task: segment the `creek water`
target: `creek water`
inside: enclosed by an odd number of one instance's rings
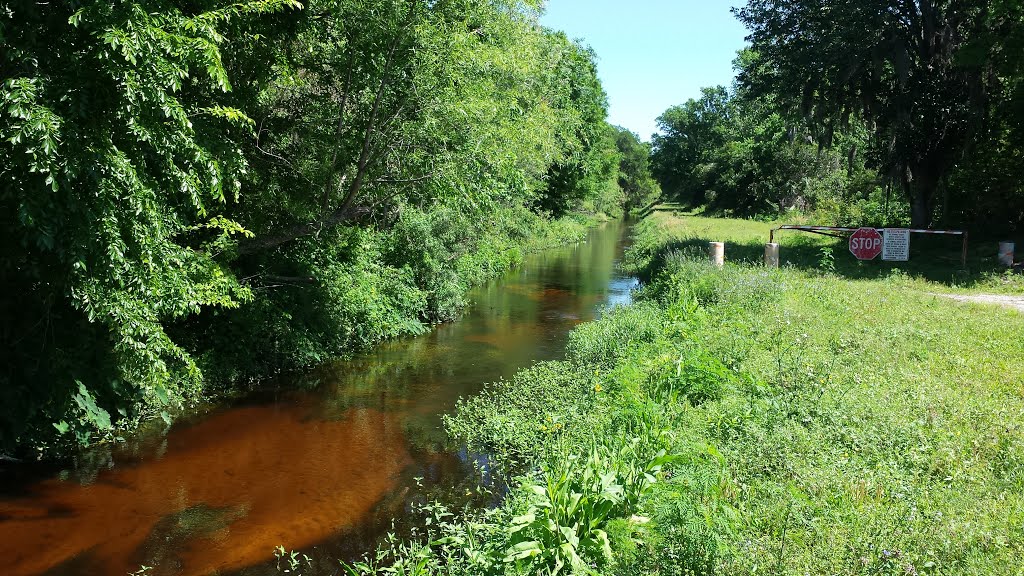
[[[322,562],[354,557],[372,548],[381,535],[409,518],[410,502],[463,496],[478,481],[478,459],[464,451],[450,452],[441,424],[441,415],[453,411],[459,398],[477,393],[484,383],[499,380],[534,362],[562,357],[567,333],[577,324],[594,318],[605,306],[628,302],[635,280],[616,271],[626,239],[626,225],[615,220],[591,231],[586,242],[530,255],[521,267],[473,291],[464,317],[420,337],[386,343],[353,360],[330,363],[302,375],[282,379],[266,390],[230,404],[213,407],[176,422],[169,430],[144,431],[125,443],[82,452],[71,466],[58,470],[7,464],[0,472],[0,573],[7,575],[125,575],[143,565],[154,567],[146,575],[275,574],[274,547],[302,550]]]

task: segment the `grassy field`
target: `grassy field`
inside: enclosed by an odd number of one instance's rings
[[[850,574],[902,573],[1019,574],[1024,562],[1024,366],[1024,314],[993,306],[960,304],[932,295],[943,291],[1020,290],[1017,279],[984,272],[944,278],[941,264],[900,267],[861,265],[835,247],[833,257],[814,258],[814,248],[831,245],[819,239],[783,240],[783,254],[795,254],[788,267],[775,273],[753,266],[729,266],[718,272],[702,262],[704,255],[686,251],[714,238],[741,247],[732,253],[761,250],[769,224],[687,217],[663,213],[641,223],[631,263],[639,268],[657,268],[647,294],[667,308],[693,299],[700,303],[700,328],[691,332],[693,345],[708,351],[750,382],[700,406],[690,420],[701,439],[718,447],[726,462],[720,491],[736,518],[720,536],[721,572],[738,574],[766,570],[783,573]]]
[[[919,287],[934,291],[1024,294],[1024,276],[1010,272],[997,264],[997,241],[976,239],[968,242],[967,269],[961,265],[962,239],[957,236],[932,236],[917,234],[911,235],[911,253],[909,262],[858,261],[849,252],[846,240],[796,231],[785,230],[776,232],[775,239],[780,245],[780,259],[783,265],[803,270],[818,270],[829,268],[844,278],[873,280],[900,274],[919,281]],[[815,223],[801,219],[769,222],[705,217],[691,214],[669,204],[653,207],[645,220],[657,222],[658,232],[645,234],[637,240],[645,244],[644,249],[634,254],[634,258],[647,258],[642,265],[656,270],[662,263],[652,251],[690,250],[691,255],[706,252],[707,241],[726,242],[726,259],[734,262],[759,263],[763,261],[764,249],[772,229],[784,224],[810,225]]]
[[[954,266],[918,264],[920,268],[849,264],[837,246],[816,239],[783,239],[785,267],[776,271],[736,260],[758,261],[770,224],[684,216],[660,210],[637,225],[626,263],[646,279],[634,305],[613,310],[573,332],[564,361],[540,363],[464,402],[447,424],[451,434],[488,456],[488,465],[516,474],[497,509],[462,511],[454,516],[441,505],[425,505],[422,538],[414,543],[395,542],[354,571],[368,574],[384,568],[405,574],[520,574],[569,573],[639,575],[753,574],[1024,575],[1024,314],[1000,307],[961,304],[935,294],[943,291],[1020,290],[1014,279],[982,270],[943,277]],[[704,248],[708,240],[725,240],[730,262],[721,270],[707,264]]]

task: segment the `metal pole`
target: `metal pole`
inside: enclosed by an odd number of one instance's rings
[[[998,242],[998,260],[1001,265],[1009,268],[1013,266],[1014,260],[1015,242]]]
[[[968,231],[964,230],[963,235],[962,256],[961,261],[963,270],[967,271],[966,261],[967,263],[968,245]]]

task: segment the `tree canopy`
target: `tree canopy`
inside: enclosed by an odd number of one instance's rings
[[[33,445],[45,450],[129,426],[141,416],[164,414],[199,397],[214,382],[225,385],[337,356],[388,337],[422,331],[429,322],[455,317],[467,287],[514,261],[520,245],[543,224],[542,215],[588,210],[618,211],[624,197],[616,183],[619,155],[605,119],[606,99],[589,49],[537,24],[541,3],[529,0],[296,0],[112,2],[89,0],[49,3],[14,0],[0,6],[0,215],[4,368],[0,372],[0,451]]]
[[[899,184],[909,202],[914,226],[927,226],[933,221],[939,190],[956,166],[982,136],[1005,80],[998,72],[998,63],[1006,58],[1005,50],[1020,22],[1020,3],[971,0],[928,0],[905,2],[881,2],[872,0],[750,0],[736,15],[750,30],[749,39],[762,64],[742,72],[738,80],[757,94],[777,94],[782,107],[819,127],[826,145],[834,133],[857,121],[865,121],[877,143],[879,173]]]
[[[669,109],[659,119],[660,132],[654,139],[653,169],[666,193],[681,200],[741,214],[776,214],[790,209],[810,210],[843,224],[977,227],[1006,234],[1018,229],[1024,220],[1021,179],[1009,165],[1022,154],[1019,141],[1022,7],[1017,1],[943,0],[897,2],[873,0],[750,0],[734,13],[749,28],[749,46],[737,57],[735,86],[706,89],[700,98]]]
[[[11,356],[4,366],[3,404],[15,413],[53,410],[58,417],[71,395],[92,423],[107,426],[110,420],[95,404],[93,378],[105,378],[102,388],[121,394],[164,398],[197,383],[199,375],[194,360],[167,336],[163,323],[214,306],[235,307],[251,294],[215,256],[244,228],[225,214],[228,201],[240,192],[246,163],[241,146],[249,129],[249,117],[223,100],[231,85],[219,48],[226,40],[221,31],[230,20],[298,7],[294,1],[270,0],[185,11],[173,4],[8,2],[0,20],[4,48],[0,69],[0,152],[5,159],[0,197],[4,246],[0,259],[4,272],[3,347]],[[5,426],[5,440],[20,432]]]

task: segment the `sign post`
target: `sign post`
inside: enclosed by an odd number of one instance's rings
[[[903,261],[909,260],[909,244],[910,234],[946,235],[961,236],[962,240],[961,255],[961,269],[967,270],[968,231],[964,230],[904,229],[884,228],[885,239],[878,233],[878,229],[866,227],[858,228],[830,226],[798,225],[782,225],[770,230],[769,243],[774,245],[776,232],[783,230],[795,230],[839,238],[843,238],[847,234],[854,234],[849,239],[850,252],[859,258],[869,260],[874,258],[881,252],[884,260]],[[1002,251],[1007,247],[1001,246]]]
[[[849,240],[849,248],[852,254],[860,260],[871,260],[877,257],[881,253],[883,241],[882,237],[875,228],[863,227],[856,230],[851,236]]]
[[[909,261],[910,230],[903,228],[887,228],[883,230],[883,241],[882,260],[887,261]]]

